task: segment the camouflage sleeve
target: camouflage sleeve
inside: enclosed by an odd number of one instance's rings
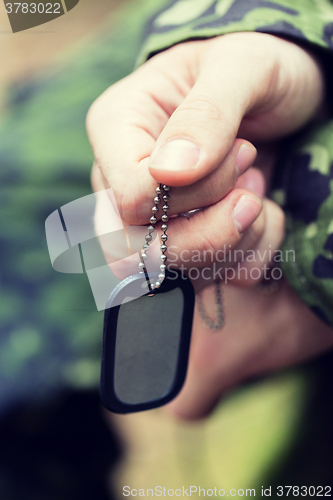
[[[276,169],[276,175],[272,197],[285,211],[287,219],[287,226],[286,237],[280,253],[281,263],[284,275],[301,298],[325,323],[333,325],[333,119],[321,125],[314,125],[296,139],[289,140],[286,148],[287,154],[282,156]]]
[[[287,216],[287,234],[281,254],[281,266],[287,279],[299,295],[320,318],[327,323],[333,325],[333,121],[319,126],[314,126],[296,140],[289,140],[288,147],[282,149],[288,152],[279,163],[272,196],[284,209]],[[328,94],[332,88],[333,22],[333,0],[177,0],[171,2],[152,18],[148,26],[147,35],[137,62],[138,65],[155,54],[177,43],[188,40],[201,39],[239,31],[253,31],[278,35],[312,47],[322,57],[328,80]],[[333,102],[332,95],[328,95],[328,101]]]
[[[231,0],[177,0],[171,2],[152,18],[147,28],[147,35],[137,62],[140,64],[155,54],[177,43],[187,40],[210,38],[219,35],[236,32],[253,31],[273,34],[294,39],[302,43],[310,43],[333,52],[333,0],[327,0]]]

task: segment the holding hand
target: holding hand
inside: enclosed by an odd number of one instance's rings
[[[151,202],[157,181],[173,186],[169,215],[204,207],[211,207],[197,214],[189,221],[176,219],[171,222],[168,232],[170,243],[180,248],[194,247],[201,251],[208,249],[215,251],[229,244],[233,247],[240,243],[242,233],[249,228],[247,239],[249,245],[254,245],[269,224],[263,213],[253,225],[261,210],[261,200],[242,189],[235,189],[237,178],[247,170],[255,159],[255,148],[248,141],[274,141],[296,130],[307,122],[317,112],[323,97],[323,83],[320,68],[313,57],[297,45],[270,35],[254,33],[236,33],[207,40],[183,43],[157,55],[133,73],[108,89],[92,106],[87,119],[88,132],[96,158],[96,164],[92,174],[93,187],[96,191],[112,187],[121,218],[130,225],[147,224],[151,215]],[[261,198],[264,193],[263,181],[260,172],[252,172],[248,179],[251,189]],[[266,214],[281,219],[279,208]],[[247,188],[247,183],[243,181],[237,185]]]
[[[204,208],[188,220],[182,217],[171,220],[168,231],[169,242],[180,250],[217,251],[227,245],[244,250],[278,248],[284,236],[284,221],[282,211],[272,202],[264,199],[264,182],[262,172],[249,168],[255,160],[256,150],[249,141],[255,142],[259,151],[262,143],[269,142],[273,147],[280,138],[296,131],[314,117],[323,101],[324,89],[323,79],[319,65],[309,52],[291,42],[269,35],[254,33],[235,33],[208,40],[183,43],[155,56],[132,74],[108,89],[91,107],[87,120],[88,134],[97,160],[91,176],[95,191],[112,187],[121,217],[129,225],[147,224],[151,215],[151,204],[157,181],[173,186],[169,214],[173,215],[199,208]],[[319,353],[333,345],[332,330],[322,324],[300,300],[287,283],[283,282],[276,294],[264,295],[256,288],[225,287],[225,305],[227,322],[221,334],[206,329],[197,313],[194,318],[193,336],[188,377],[183,391],[170,406],[173,412],[184,418],[198,418],[210,412],[225,391],[250,377],[297,363]],[[206,297],[214,293],[208,286],[204,292]]]
[[[87,121],[89,137],[104,181],[99,180],[97,170],[93,174],[94,187],[101,189],[111,186],[115,193],[122,217],[128,224],[145,224],[149,217],[153,180],[175,186],[186,186],[173,192],[173,214],[211,205],[219,201],[234,187],[237,176],[245,171],[254,159],[253,147],[244,140],[235,141],[237,136],[252,141],[274,141],[300,128],[315,114],[323,98],[323,83],[320,69],[314,58],[305,50],[290,42],[269,35],[254,33],[236,33],[208,40],[183,43],[157,55],[133,73],[108,89],[91,107]]]

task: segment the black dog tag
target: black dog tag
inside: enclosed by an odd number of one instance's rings
[[[175,270],[168,272],[160,288],[142,295],[142,290],[147,284],[145,276],[141,274],[131,276],[121,282],[111,294],[108,300],[105,312],[100,392],[102,401],[105,407],[113,412],[124,413],[146,410],[160,406],[172,400],[179,392],[184,382],[186,374],[194,308],[194,289],[189,279]]]

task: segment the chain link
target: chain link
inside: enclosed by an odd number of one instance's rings
[[[151,210],[153,214],[150,218],[150,225],[148,228],[148,232],[145,236],[145,242],[141,251],[141,260],[139,264],[140,273],[145,274],[146,280],[150,291],[160,287],[165,277],[166,263],[167,257],[166,255],[167,247],[166,243],[168,238],[167,233],[168,226],[167,223],[169,219],[167,214],[169,209],[168,203],[170,199],[170,195],[168,193],[170,186],[159,184],[156,190],[156,195],[154,199],[154,205]],[[161,254],[160,258],[162,262],[160,266],[160,273],[158,276],[158,280],[154,284],[150,281],[145,262],[147,258],[147,253],[150,247],[149,246],[153,239],[152,233],[155,231],[155,224],[157,223],[157,219],[156,215],[159,210],[159,205],[163,199],[163,207],[162,205],[163,214],[161,218],[162,223],[161,228],[162,232],[160,250],[161,248]]]
[[[166,243],[168,239],[167,232],[168,227],[167,223],[169,219],[168,215],[170,195],[168,194],[170,187],[166,185],[159,184],[156,190],[156,195],[154,198],[154,205],[152,208],[152,215],[150,218],[150,223],[141,252],[141,260],[139,264],[140,274],[144,274],[148,285],[149,291],[159,288],[165,279],[166,265],[167,256],[166,255],[167,247]],[[163,207],[162,205],[163,214],[161,218],[162,224],[161,226],[162,234],[160,238],[161,242],[160,248],[161,252],[160,258],[162,262],[160,265],[160,273],[158,279],[155,283],[151,282],[147,270],[145,262],[147,260],[149,248],[153,238],[152,234],[155,230],[155,226],[157,222],[157,214],[159,211],[159,205],[163,199]],[[198,293],[197,300],[199,313],[206,327],[212,330],[218,330],[222,328],[224,324],[224,320],[223,305],[221,283],[217,280],[215,291],[215,303],[216,319],[212,320],[206,312],[201,296]],[[192,212],[198,211],[194,209]]]

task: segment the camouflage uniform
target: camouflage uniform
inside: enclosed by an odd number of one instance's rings
[[[276,178],[272,187],[272,196],[283,208],[287,215],[287,234],[283,247],[282,255],[287,256],[286,250],[294,250],[296,259],[288,259],[281,263],[285,276],[302,299],[328,324],[333,324],[333,174],[333,120],[313,126],[287,142],[288,155],[283,155],[278,162]],[[202,39],[235,32],[253,31],[271,34],[287,38],[315,50],[323,62],[327,74],[328,90],[331,91],[333,59],[333,1],[321,0],[314,2],[310,0],[235,0],[175,0],[156,15],[149,23],[147,37],[138,60],[138,64],[162,50],[185,40]],[[333,97],[328,94],[328,102]]]

